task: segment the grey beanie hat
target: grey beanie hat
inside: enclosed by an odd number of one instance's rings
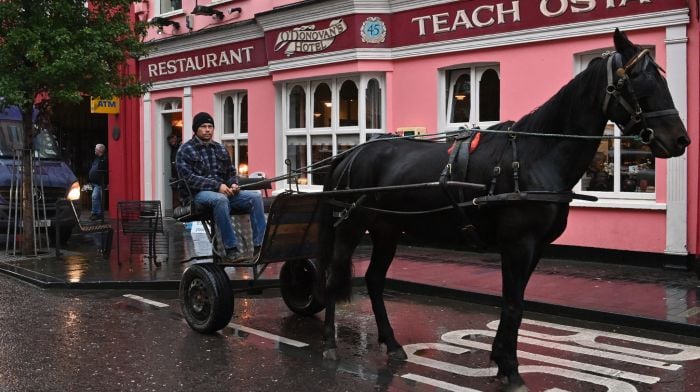
[[[201,112],[197,114],[196,114],[193,119],[192,128],[193,132],[196,133],[198,129],[202,124],[209,123],[213,125],[214,125],[214,121],[211,115],[205,112]]]

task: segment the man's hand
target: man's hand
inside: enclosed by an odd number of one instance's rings
[[[219,193],[221,193],[227,196],[233,196],[237,195],[240,191],[240,187],[236,184],[232,184],[232,185],[233,186],[229,187],[227,185],[222,183],[219,188]]]

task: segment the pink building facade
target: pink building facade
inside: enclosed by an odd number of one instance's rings
[[[612,48],[612,34],[616,27],[626,32],[632,41],[650,49],[666,75],[672,95],[693,142],[684,156],[667,160],[654,159],[644,145],[614,139],[602,141],[593,164],[574,191],[599,196],[599,202],[573,201],[567,230],[556,244],[687,257],[698,254],[698,152],[699,92],[698,10],[696,0],[539,0],[535,1],[435,0],[328,0],[282,1],[242,0],[214,1],[196,9],[197,1],[159,1],[137,4],[137,17],[159,24],[148,31],[155,50],[138,64],[140,78],[152,82],[152,90],[141,99],[141,179],[142,199],[160,199],[171,209],[168,135],[172,133],[190,139],[192,115],[204,110],[214,115],[218,139],[226,144],[241,174],[263,172],[269,177],[286,173],[285,160],[301,168],[366,140],[375,133],[441,133],[464,125],[485,127],[506,120],[517,120],[546,101],[596,57]],[[322,177],[309,175],[300,179],[304,190],[321,190]],[[619,132],[612,123],[606,133]]]

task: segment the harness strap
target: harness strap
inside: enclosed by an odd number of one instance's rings
[[[333,199],[327,201],[329,204],[344,208],[343,211],[339,212],[337,216],[338,220],[334,223],[333,227],[337,227],[345,220],[349,219],[351,213],[355,208],[360,207],[365,200],[367,196],[366,194],[362,194],[355,202],[349,204],[347,203],[343,203]]]
[[[443,184],[452,179],[452,174],[455,163],[459,154],[462,149],[462,145],[466,142],[470,142],[474,134],[473,130],[467,130],[462,132],[456,137],[454,142],[452,146],[450,147],[448,161],[440,176],[439,182]],[[469,149],[467,149],[467,154],[469,154]],[[466,162],[468,165],[468,156]],[[461,181],[464,179],[457,179]]]
[[[462,231],[466,232],[474,230],[474,227],[451,193],[446,185],[447,181],[451,179],[454,167],[458,172],[462,172],[466,175],[469,158],[471,141],[475,133],[471,130],[467,130],[457,136],[449,156],[448,161],[439,178],[439,182],[444,193],[450,202],[452,207],[456,212],[459,219],[458,223]],[[465,168],[456,169],[455,163],[460,153],[465,154],[463,158]],[[464,201],[464,195],[463,190],[459,189],[458,193],[460,201]],[[463,181],[465,178],[459,178],[458,181]]]
[[[492,195],[494,194],[498,176],[501,174],[501,167],[499,166],[495,166],[493,170],[491,183],[490,186],[489,190],[488,195]]]
[[[512,148],[512,154],[513,158],[512,165],[513,174],[514,190],[515,193],[520,193],[519,184],[519,174],[520,164],[518,159],[516,139],[518,135],[514,134],[509,135]]]
[[[462,208],[469,207],[484,207],[496,205],[506,204],[514,202],[529,202],[562,203],[567,204],[576,199],[590,201],[596,201],[599,199],[594,196],[578,194],[570,191],[555,192],[545,191],[527,191],[518,193],[513,192],[495,195],[488,195],[475,198],[469,201],[458,203],[458,207]],[[451,205],[445,206],[429,210],[419,211],[401,211],[382,209],[374,207],[370,207],[358,204],[359,201],[352,203],[345,202],[333,199],[324,201],[334,206],[350,209],[358,208],[378,213],[405,216],[414,216],[438,213],[447,211],[455,208]]]

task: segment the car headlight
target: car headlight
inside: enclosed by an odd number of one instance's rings
[[[67,198],[69,200],[75,201],[80,199],[80,185],[77,181],[72,184],[68,193]]]

